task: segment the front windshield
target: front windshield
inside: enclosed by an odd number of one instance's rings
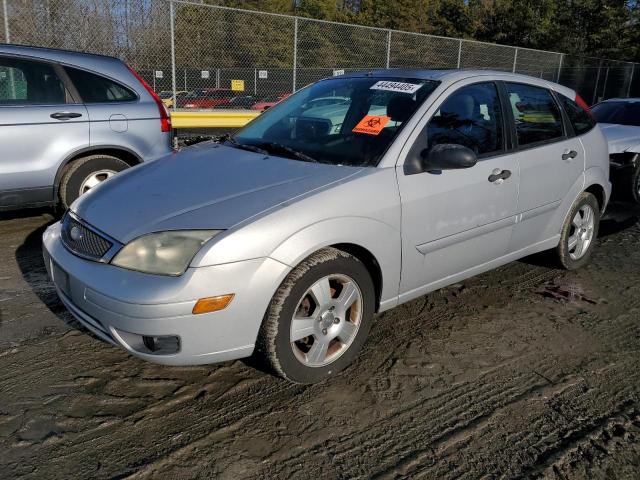
[[[605,123],[634,126],[640,126],[640,102],[603,102],[593,107],[592,112],[598,123]]]
[[[308,161],[357,166],[375,166],[403,126],[438,85],[436,81],[408,78],[363,78],[334,78],[321,81],[310,86],[289,97],[270,109],[237,133],[229,143],[238,147],[258,148],[267,152]]]

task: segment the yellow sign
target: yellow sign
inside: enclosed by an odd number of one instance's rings
[[[231,87],[232,91],[244,91],[245,89],[245,84],[244,80],[231,80]]]

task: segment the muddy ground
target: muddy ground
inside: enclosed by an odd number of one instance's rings
[[[615,219],[604,222],[592,263],[581,271],[567,272],[548,267],[544,255],[523,260],[424,297],[379,316],[359,361],[344,373],[318,386],[295,386],[237,362],[202,367],[174,368],[147,364],[88,335],[59,304],[41,261],[40,235],[51,218],[46,212],[21,212],[0,217],[0,478],[370,478],[640,478],[640,212],[614,207]]]

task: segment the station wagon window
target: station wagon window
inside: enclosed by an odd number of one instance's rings
[[[512,83],[505,83],[511,105],[515,122],[518,144],[522,146],[559,139],[564,136],[561,113],[549,90],[529,85]]]
[[[41,62],[0,57],[0,105],[53,105],[67,103],[67,92],[62,82],[51,65]]]
[[[563,107],[573,127],[574,132],[578,135],[582,135],[592,129],[596,123],[592,116],[573,100],[561,94],[558,96]]]
[[[136,94],[130,90],[119,84],[104,77],[79,69],[68,67],[64,67],[71,80],[78,91],[84,103],[90,104],[95,103],[107,103],[133,101],[137,99]]]
[[[463,145],[471,149],[479,155],[484,155],[503,150],[503,129],[502,114],[498,92],[494,83],[488,82],[470,85],[461,88],[448,97],[431,119],[427,128],[428,142],[429,149],[438,144],[456,144]]]

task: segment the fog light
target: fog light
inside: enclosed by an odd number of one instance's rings
[[[228,294],[219,296],[202,298],[197,301],[193,308],[192,313],[197,314],[208,313],[221,310],[227,307],[231,301],[234,297],[234,294]]]
[[[177,336],[143,336],[142,338],[144,346],[151,352],[154,354],[172,354],[177,353],[180,349],[180,338]]]

